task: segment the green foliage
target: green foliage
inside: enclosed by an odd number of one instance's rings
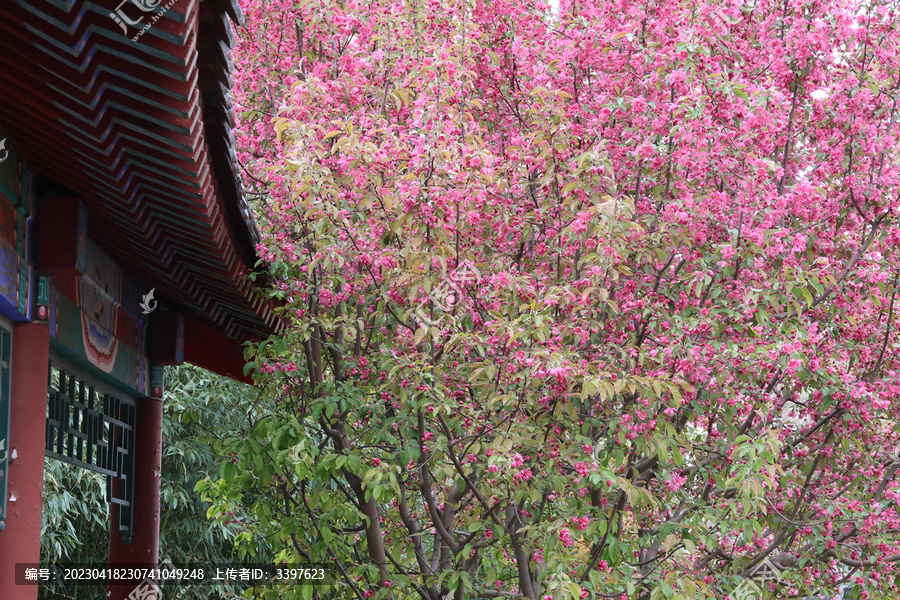
[[[106,561],[108,544],[108,505],[105,499],[105,476],[53,459],[45,459],[44,486],[44,504],[42,516],[41,565],[66,563],[101,564]],[[94,598],[101,590],[101,586],[77,585],[60,588],[53,585],[41,585],[38,596],[40,600],[64,597],[77,598]]]
[[[105,496],[105,481],[104,476],[53,459],[45,459],[44,486],[44,507],[42,517],[42,537],[41,562],[63,561],[68,562],[93,562],[106,556],[106,544],[104,538],[93,534],[107,527],[107,506]]]
[[[161,541],[161,556],[174,563],[195,563],[203,565],[236,560],[231,551],[233,538],[240,532],[237,527],[207,520],[205,505],[193,489],[198,482],[218,472],[219,457],[213,453],[215,440],[226,432],[234,432],[246,409],[243,403],[255,394],[252,388],[193,366],[184,365],[173,369],[167,369],[161,498],[162,510]],[[170,592],[185,600],[219,598],[237,591],[229,586],[192,586],[184,589],[177,588]]]

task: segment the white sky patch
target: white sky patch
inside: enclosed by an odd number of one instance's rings
[[[825,89],[820,89],[813,91],[810,95],[810,97],[816,100],[822,100],[829,97],[829,92]]]

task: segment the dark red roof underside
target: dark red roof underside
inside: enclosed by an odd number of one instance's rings
[[[89,236],[134,277],[185,314],[187,325],[186,361],[242,379],[239,342],[267,336],[278,327],[269,303],[257,298],[251,285],[242,276],[255,261],[254,243],[259,240],[241,191],[233,145],[234,113],[229,96],[232,65],[229,54],[233,39],[229,19],[242,20],[238,6],[227,0],[177,0],[136,40],[131,39],[156,13],[139,11],[132,2],[7,1],[0,3],[0,126],[31,169],[77,194],[89,207]],[[131,19],[143,18],[138,27],[127,26],[127,36],[109,15],[120,6]]]

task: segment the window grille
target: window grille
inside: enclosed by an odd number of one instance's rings
[[[46,432],[45,455],[93,471],[106,474],[106,495],[115,513],[115,521],[126,540],[130,540],[133,527],[134,463],[136,407],[134,399],[109,389],[51,353],[48,377],[48,410]]]

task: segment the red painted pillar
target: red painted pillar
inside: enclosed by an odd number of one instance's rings
[[[44,451],[46,432],[47,390],[50,333],[48,325],[31,323],[15,324],[13,331],[11,372],[10,439],[8,447],[11,456],[14,450],[17,458],[10,458],[8,480],[8,498],[15,497],[15,501],[7,503],[7,517],[4,530],[0,534],[0,600],[33,600],[37,598],[38,586],[31,585],[15,586],[14,570],[16,563],[40,563],[40,541],[43,495]]]
[[[135,426],[134,513],[134,525],[130,543],[125,544],[113,511],[111,521],[109,551],[109,564],[111,568],[124,564],[139,565],[145,568],[153,568],[158,565],[159,555],[161,463],[162,453],[163,391],[162,380],[162,367],[154,365],[151,369],[152,374],[151,397],[138,399]],[[107,600],[125,600],[137,586],[133,583],[125,584],[109,581]]]

